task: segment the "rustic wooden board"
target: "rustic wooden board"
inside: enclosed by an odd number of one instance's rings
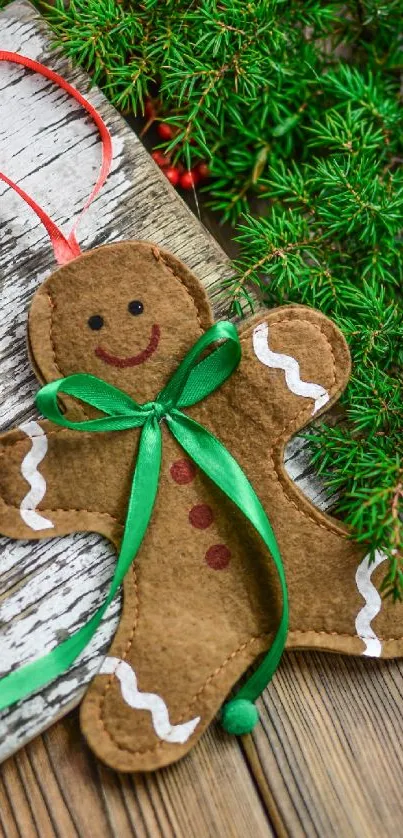
[[[263,798],[267,800],[275,824],[275,818],[283,825],[284,835],[334,838],[396,838],[402,834],[403,805],[402,800],[403,752],[402,721],[403,691],[403,666],[401,661],[386,661],[298,652],[286,655],[269,689],[265,693],[261,722],[252,737],[245,737],[245,751]]]
[[[229,738],[215,731],[208,732],[192,755],[174,766],[152,775],[119,775],[97,761],[83,743],[79,731],[78,714],[75,710],[68,718],[60,722],[4,763],[0,772],[0,836],[7,838],[131,838],[240,838],[251,835],[255,838],[270,838],[273,834],[239,749],[234,748]]]

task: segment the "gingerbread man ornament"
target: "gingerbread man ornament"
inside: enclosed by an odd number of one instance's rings
[[[270,647],[279,619],[282,604],[277,576],[262,542],[240,512],[192,462],[164,426],[160,483],[154,512],[139,553],[125,580],[123,613],[112,647],[87,693],[81,709],[82,730],[95,753],[113,768],[125,771],[153,770],[179,759],[196,743],[241,675]],[[239,329],[243,355],[239,367],[219,389],[186,412],[221,439],[252,482],[271,521],[284,560],[290,599],[290,629],[287,648],[313,648],[353,654],[401,655],[403,627],[402,609],[385,603],[380,607],[365,552],[351,541],[340,522],[316,510],[286,475],[283,463],[284,448],[289,438],[332,404],[347,383],[350,367],[349,352],[340,331],[324,315],[304,307],[286,306],[254,317]],[[193,344],[212,323],[210,307],[202,286],[180,261],[150,243],[124,242],[95,249],[60,268],[36,291],[28,319],[29,352],[41,384],[79,372],[90,373],[123,390],[140,403],[154,399]],[[0,437],[0,532],[13,538],[48,538],[78,531],[96,531],[111,540],[119,551],[140,429],[93,434],[61,428],[46,420],[28,422]],[[92,411],[66,396],[63,401],[68,417],[82,419]]]

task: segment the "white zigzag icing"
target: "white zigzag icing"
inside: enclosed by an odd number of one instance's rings
[[[357,615],[355,624],[357,635],[362,639],[366,646],[363,655],[374,657],[380,657],[382,650],[382,645],[379,639],[371,627],[371,622],[381,609],[382,601],[378,591],[370,579],[373,572],[382,562],[386,560],[387,556],[380,551],[375,551],[375,559],[370,565],[368,553],[357,568],[355,579],[360,595],[365,599],[365,604]]]
[[[288,389],[296,395],[314,399],[313,415],[329,401],[330,396],[326,389],[320,385],[310,382],[301,381],[299,365],[297,361],[294,357],[279,353],[274,352],[269,348],[268,341],[268,337],[269,331],[267,323],[261,323],[253,330],[253,346],[255,354],[262,363],[269,367],[276,369],[282,369],[285,374],[285,379]]]
[[[120,683],[122,697],[127,704],[134,709],[142,709],[147,710],[151,713],[154,729],[158,737],[165,742],[184,744],[192,734],[200,721],[200,716],[181,724],[171,726],[167,707],[163,699],[157,694],[142,692],[138,690],[136,674],[128,663],[115,657],[106,657],[98,674],[112,674],[116,676]]]
[[[37,467],[46,455],[48,448],[48,443],[46,435],[40,425],[34,421],[29,421],[20,425],[19,429],[29,437],[33,445],[22,462],[21,467],[21,471],[22,475],[30,485],[31,488],[22,500],[20,506],[20,515],[24,522],[34,531],[53,528],[53,523],[47,518],[39,514],[36,510],[37,506],[43,498],[46,492],[47,486],[45,479],[39,472]]]

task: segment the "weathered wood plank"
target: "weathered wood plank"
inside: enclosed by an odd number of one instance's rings
[[[403,808],[401,794],[401,781],[403,769],[402,731],[403,667],[401,661],[382,661],[374,659],[356,659],[320,654],[293,653],[286,656],[274,680],[265,694],[261,716],[262,722],[251,737],[245,737],[245,748],[248,760],[264,799],[268,788],[276,807],[271,810],[284,826],[285,834],[294,836],[325,836],[329,838],[375,838],[401,835]]]
[[[260,838],[269,838],[273,834],[265,819],[260,802],[245,765],[228,737],[214,731],[208,734],[194,753],[176,765],[155,774],[146,776],[120,775],[108,769],[94,758],[80,738],[77,713],[73,713],[4,763],[0,772],[0,833],[7,838],[19,835],[24,838],[125,838],[132,836],[139,838],[192,838],[211,837],[240,838],[250,835]]]

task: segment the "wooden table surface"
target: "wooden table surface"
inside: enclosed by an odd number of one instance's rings
[[[400,662],[359,659],[301,652],[286,655],[260,706],[261,722],[254,733],[239,740],[227,736],[214,724],[193,751],[179,763],[152,775],[120,775],[109,770],[92,756],[81,737],[76,709],[6,760],[0,768],[0,834],[6,838],[73,838],[129,838],[133,836],[156,838],[240,838],[244,836],[302,836],[376,838],[403,835],[401,710],[403,689],[403,666]],[[123,211],[107,221],[109,239],[139,234],[167,244],[186,260],[214,291],[218,279],[228,270],[224,253],[190,215],[136,142],[133,147],[143,172],[134,176],[140,186],[137,201],[141,207],[146,189],[149,211],[128,220]],[[18,3],[0,17],[0,36],[13,15],[21,15],[21,33],[26,38],[29,31],[39,44],[46,41],[46,30],[26,3]],[[118,217],[122,228],[114,232],[111,226]],[[90,225],[87,229],[88,246],[93,245]],[[0,221],[5,222],[5,203],[2,207]],[[47,61],[60,68],[59,58]],[[158,211],[163,196],[164,211]],[[6,229],[13,229],[13,218]],[[31,230],[31,244],[36,234]]]

